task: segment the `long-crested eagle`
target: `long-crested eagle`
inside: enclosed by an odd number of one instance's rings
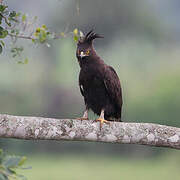
[[[83,117],[77,119],[84,120],[88,120],[88,110],[90,109],[96,114],[100,117],[95,121],[100,121],[100,128],[104,122],[107,123],[112,120],[121,121],[122,99],[122,92],[121,88],[120,81],[117,74],[114,69],[110,66],[106,65],[102,59],[98,56],[93,46],[93,40],[97,38],[102,38],[102,36],[93,32],[93,29],[84,36],[80,38],[77,44],[76,56],[80,65],[79,84],[81,94],[83,95],[86,108]]]

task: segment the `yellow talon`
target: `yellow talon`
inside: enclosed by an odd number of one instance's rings
[[[99,118],[94,121],[98,122],[99,120],[100,124],[100,130],[101,130],[103,123],[110,124],[110,122],[102,118]]]
[[[85,117],[80,117],[82,118],[75,118],[78,120],[89,120],[89,119]]]
[[[88,117],[88,110],[85,110],[85,111],[82,117],[78,118],[75,119],[80,120],[82,121],[83,120],[89,120]]]

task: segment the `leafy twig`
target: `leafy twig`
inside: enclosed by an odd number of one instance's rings
[[[7,17],[6,17],[1,13],[0,12],[0,16],[4,19],[6,24],[9,26],[11,26],[11,25],[8,20]]]

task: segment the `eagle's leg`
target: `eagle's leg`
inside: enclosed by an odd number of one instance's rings
[[[88,112],[87,108],[84,112],[83,116],[79,118],[76,119],[78,120],[88,120]]]
[[[97,123],[99,120],[100,124],[100,130],[102,127],[103,123],[111,124],[110,123],[110,122],[104,119],[104,108],[103,110],[102,108],[101,113],[98,119],[95,120]]]

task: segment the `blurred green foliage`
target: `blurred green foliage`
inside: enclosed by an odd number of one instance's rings
[[[1,148],[0,150],[0,180],[4,180],[17,179],[21,179],[25,180],[26,179],[25,176],[21,175],[17,173],[17,169],[23,169],[23,167],[22,167],[24,164],[26,160],[26,157],[25,156],[21,157],[22,156],[8,155],[6,152],[5,154]]]

